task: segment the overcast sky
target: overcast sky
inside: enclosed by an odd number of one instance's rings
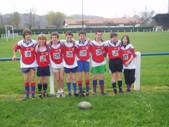
[[[101,16],[109,18],[116,17],[128,16],[132,16],[133,14],[137,14],[140,12],[145,10],[146,7],[149,10],[153,10],[157,13],[167,13],[168,9],[168,0],[84,0],[84,14],[89,15],[94,15]],[[59,11],[64,13],[67,15],[77,14],[81,14],[81,1],[83,0],[0,0],[1,1],[0,6],[0,13],[3,14],[10,13],[16,11],[23,13],[28,13],[30,8],[34,8],[36,13],[41,15],[46,14],[51,10],[55,11]]]

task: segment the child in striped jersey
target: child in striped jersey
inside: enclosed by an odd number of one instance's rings
[[[13,50],[13,55],[12,59],[15,60],[16,58],[16,53],[19,49],[21,55],[20,60],[20,64],[21,70],[23,74],[24,78],[25,94],[24,100],[29,99],[30,90],[30,86],[31,86],[31,90],[32,98],[36,97],[35,96],[35,72],[37,65],[36,60],[36,56],[35,51],[36,41],[34,40],[32,40],[31,36],[32,32],[28,29],[25,29],[23,32],[23,38],[22,40],[18,42]]]
[[[50,60],[52,73],[54,74],[54,78],[57,83],[57,95],[56,93],[57,98],[61,97],[65,97],[64,90],[64,71],[63,62],[62,49],[62,45],[60,40],[59,39],[59,34],[56,32],[52,32],[51,35],[51,39],[49,44]]]
[[[76,50],[75,43],[73,39],[73,35],[72,32],[68,32],[70,31],[66,32],[66,40],[67,41],[63,42],[63,58],[64,58],[63,60],[64,70],[66,74],[66,79],[68,91],[68,95],[71,96],[72,96],[71,89],[71,83],[73,86],[74,92],[74,96],[78,96],[76,85],[76,76],[77,68],[78,64],[77,66]]]
[[[38,34],[38,43],[35,49],[36,53],[36,58],[38,65],[37,71],[38,81],[38,87],[39,97],[45,96],[44,97],[48,96],[47,92],[48,82],[48,76],[50,76],[49,63],[50,65],[49,57],[49,53],[47,45],[47,39],[45,35],[44,34],[40,34],[39,36]],[[42,90],[43,88],[43,92]]]
[[[130,92],[131,90],[132,84],[134,83],[135,79],[136,62],[136,58],[135,60],[136,55],[135,54],[135,50],[133,46],[130,42],[129,36],[128,35],[124,35],[121,40],[122,42],[122,47],[121,47],[123,59],[123,61],[124,75],[126,86],[127,84],[127,92]]]
[[[106,70],[106,62],[105,58],[106,54],[105,47],[105,43],[102,39],[102,33],[101,31],[97,31],[96,34],[96,38],[91,43],[91,53],[92,57],[91,62],[92,69],[91,71],[93,74],[93,94],[94,96],[96,92],[97,82],[99,79],[100,89],[101,95],[102,95],[106,94],[104,92],[104,74]]]

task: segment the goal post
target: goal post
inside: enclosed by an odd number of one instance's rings
[[[134,89],[134,90],[139,91],[141,87],[140,86],[141,70],[141,52],[136,52],[136,65],[135,76]]]
[[[5,37],[7,41],[9,37],[12,37],[14,40],[14,27],[11,25],[5,25]]]

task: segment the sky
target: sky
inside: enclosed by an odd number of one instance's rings
[[[146,9],[149,11],[153,10],[157,13],[167,13],[168,11],[168,0],[83,0],[84,6],[84,14],[87,15],[94,15],[101,16],[106,18],[110,18],[127,16],[131,16],[135,14],[139,14]],[[46,14],[50,11],[57,11],[62,12],[69,16],[73,14],[81,14],[82,12],[82,8],[81,10],[82,4],[82,0],[0,0],[0,13],[2,14],[11,13],[15,11],[22,13],[28,13],[31,7],[32,8],[33,8],[36,14],[38,14],[42,15]]]

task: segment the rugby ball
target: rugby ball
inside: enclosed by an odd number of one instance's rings
[[[79,106],[80,109],[88,109],[92,108],[92,107],[91,103],[90,103],[86,101],[81,101],[83,102],[80,102],[78,106]]]

